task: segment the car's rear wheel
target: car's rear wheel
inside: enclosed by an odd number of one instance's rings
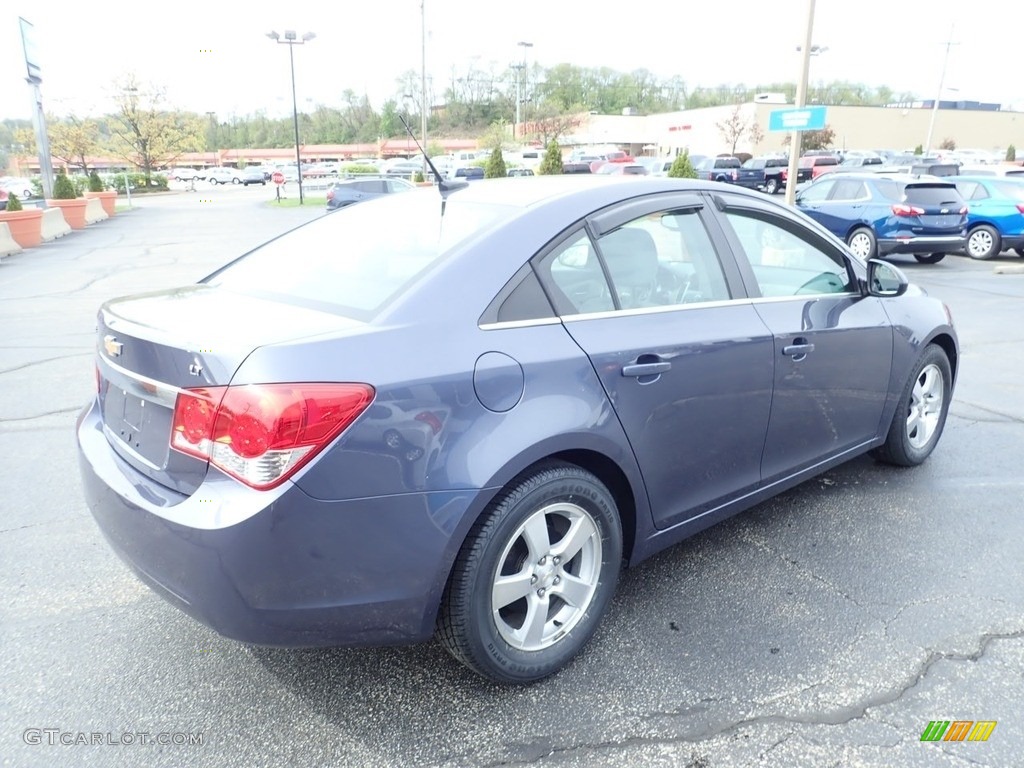
[[[777,179],[773,177],[767,179],[765,183],[764,190],[766,194],[773,195],[777,193],[779,189],[779,185]]]
[[[882,446],[872,452],[873,457],[881,461],[902,466],[914,466],[923,462],[933,451],[942,433],[950,402],[952,381],[951,366],[944,350],[937,345],[931,344],[924,349],[902,393],[885,442]]]
[[[967,253],[971,258],[979,260],[987,260],[997,255],[1001,249],[1001,238],[997,230],[989,225],[982,224],[969,231],[966,249]]]
[[[1014,249],[1018,256],[1024,257],[1024,247],[1019,247]]]
[[[553,674],[570,662],[596,630],[616,587],[622,552],[622,532],[616,504],[608,489],[593,475],[577,466],[553,461],[517,476],[498,496],[473,527],[458,556],[443,597],[437,632],[440,641],[455,658],[484,677],[503,683],[529,683]]]
[[[239,184],[240,182],[241,181],[237,178],[233,178],[232,181],[233,184]]]
[[[877,254],[877,242],[874,234],[871,229],[864,227],[859,227],[851,232],[847,239],[847,243],[853,253],[864,260],[874,258]]]
[[[914,258],[920,263],[927,264],[935,264],[945,258],[946,254],[944,253],[933,253],[931,254],[914,254]]]

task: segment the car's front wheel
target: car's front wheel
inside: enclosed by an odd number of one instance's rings
[[[997,255],[1001,249],[1001,239],[997,230],[989,225],[981,224],[971,230],[968,235],[966,251],[971,258],[979,260],[987,260]]]
[[[920,464],[932,453],[942,433],[950,404],[952,381],[951,365],[945,351],[937,345],[931,343],[923,351],[900,397],[885,443],[871,453],[879,461],[904,466],[914,466]]]
[[[934,253],[930,254],[914,254],[914,258],[920,263],[927,264],[935,264],[945,258],[946,253]]]
[[[1014,249],[1015,253],[1019,256],[1024,257],[1024,247],[1019,247]]]
[[[502,683],[529,683],[553,674],[569,663],[594,633],[616,587],[622,553],[621,525],[614,498],[596,476],[574,465],[551,461],[516,477],[498,496],[473,527],[458,556],[443,597],[437,635],[453,657],[483,676]]]

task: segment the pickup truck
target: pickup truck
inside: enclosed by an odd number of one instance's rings
[[[742,169],[760,170],[763,174],[762,190],[770,195],[778,192],[785,188],[788,177],[788,158],[783,156],[763,156],[749,159],[743,164]],[[812,180],[812,172],[810,168],[798,168],[797,184]]]
[[[757,189],[764,184],[764,174],[763,170],[743,168],[740,160],[732,155],[722,157],[707,157],[694,165],[698,178],[734,184],[748,188]]]

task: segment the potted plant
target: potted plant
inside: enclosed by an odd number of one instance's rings
[[[77,198],[73,182],[62,169],[57,175],[54,185],[54,198],[46,200],[48,206],[62,209],[65,220],[72,229],[84,229],[86,225],[86,207],[88,201],[84,198]]]
[[[110,216],[115,215],[115,207],[117,192],[113,190],[106,190],[104,183],[94,169],[88,176],[88,191],[84,192],[85,199],[95,198],[99,199],[105,212]]]
[[[0,212],[0,221],[8,225],[12,238],[23,248],[29,248],[37,246],[42,242],[42,209],[36,208],[24,209],[17,196],[11,192],[8,199],[6,210]]]

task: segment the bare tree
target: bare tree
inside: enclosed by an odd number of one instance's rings
[[[746,136],[752,144],[756,144],[763,140],[763,132],[753,115],[748,117],[743,114],[743,105],[737,105],[729,117],[715,124],[721,135],[730,146],[730,153],[735,154],[737,144]]]

